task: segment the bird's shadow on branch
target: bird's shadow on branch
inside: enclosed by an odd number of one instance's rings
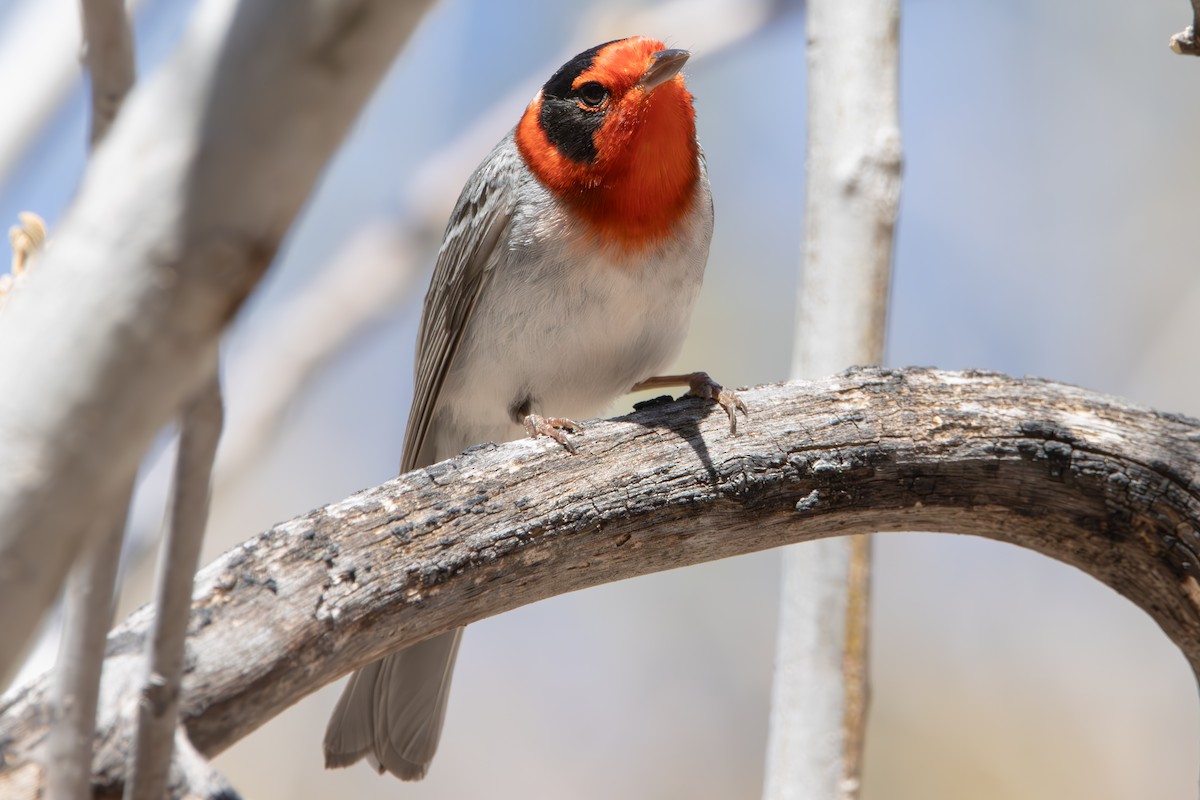
[[[617,419],[623,422],[630,422],[651,430],[667,430],[678,436],[692,447],[708,475],[710,482],[718,482],[718,475],[700,427],[703,420],[711,413],[723,413],[722,407],[711,401],[688,395],[675,398],[669,394],[634,403],[634,411]],[[668,406],[672,407],[669,413],[662,413]],[[727,431],[725,435],[734,435]]]
[[[581,430],[571,435],[571,442],[575,449],[573,453],[568,453],[567,448],[547,440],[547,444],[567,458],[589,456],[588,433],[590,428],[603,422],[631,423],[660,436],[668,435],[678,437],[692,448],[710,484],[718,484],[722,478],[715,466],[701,427],[710,414],[724,415],[722,406],[713,401],[685,394],[676,398],[666,394],[635,403],[631,412],[620,416],[582,421]],[[490,441],[470,446],[457,456],[442,462],[421,469],[437,482],[441,476],[456,471],[462,457],[479,450],[490,450],[498,447],[499,443]],[[738,436],[726,426],[716,432],[709,431],[708,436]],[[746,417],[742,423],[751,422]]]

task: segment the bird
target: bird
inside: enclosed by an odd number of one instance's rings
[[[481,442],[548,436],[573,453],[581,419],[598,416],[620,395],[636,389],[688,386],[688,393],[720,403],[736,432],[736,410],[748,414],[742,399],[701,372],[659,376],[680,352],[707,262],[714,217],[706,163],[696,135],[694,105],[681,71],[690,53],[644,36],[609,41],[581,52],[561,66],[539,90],[517,123],[470,176],[449,219],[425,301],[417,341],[414,394],[403,444],[401,472],[435,464]],[[356,672],[347,683],[329,721],[324,740],[326,768],[344,767],[365,758],[376,770],[406,780],[423,779],[437,750],[462,628],[396,651]]]

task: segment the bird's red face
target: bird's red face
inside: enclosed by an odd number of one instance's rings
[[[542,183],[570,204],[601,238],[629,249],[639,249],[670,234],[673,224],[691,209],[699,168],[692,99],[679,72],[689,53],[667,49],[661,41],[637,37],[602,44],[578,55],[559,68],[528,107],[517,129],[516,142],[525,162]]]

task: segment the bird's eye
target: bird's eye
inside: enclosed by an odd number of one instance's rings
[[[589,82],[580,86],[577,91],[577,95],[584,106],[591,108],[599,108],[608,97],[608,92],[603,85],[597,82]]]

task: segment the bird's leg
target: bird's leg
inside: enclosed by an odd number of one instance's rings
[[[715,381],[704,371],[686,374],[659,376],[649,378],[634,385],[631,391],[684,386],[688,387],[687,395],[717,402],[728,415],[731,433],[736,433],[736,411],[740,411],[744,416],[748,416],[747,408],[736,392],[725,388]]]
[[[544,435],[553,439],[564,447],[572,454],[576,454],[576,448],[567,437],[564,431],[575,433],[582,430],[582,424],[570,419],[557,417],[545,417],[535,414],[528,414],[523,421],[524,427],[531,438],[536,438],[540,435]]]

